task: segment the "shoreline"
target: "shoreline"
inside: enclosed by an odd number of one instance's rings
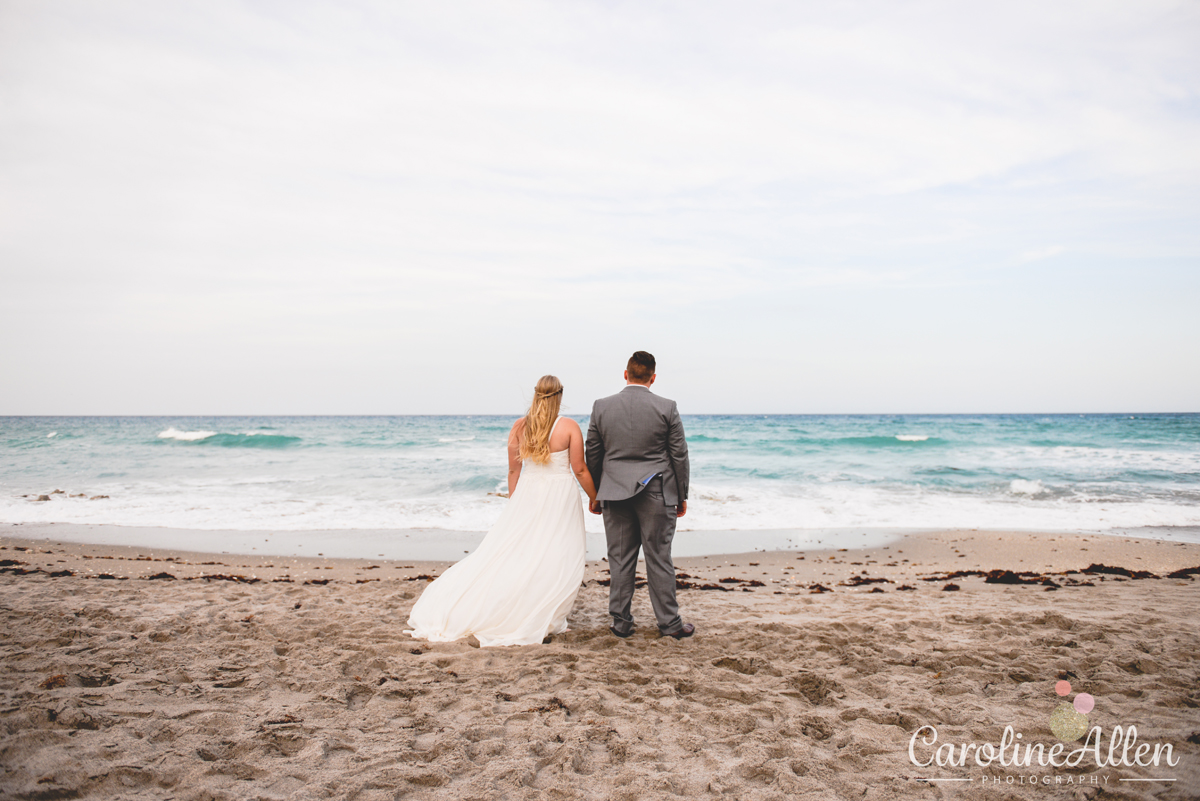
[[[323,558],[439,562],[455,561],[476,548],[486,532],[442,529],[247,530],[218,530],[75,523],[0,523],[0,538],[5,537],[107,547],[122,547],[228,556],[237,555],[294,559]],[[722,530],[676,531],[672,549],[677,558],[724,555],[729,553],[802,552],[813,550],[880,548],[912,536],[955,535],[960,532],[984,536],[1081,537],[1200,544],[1200,526],[1097,530],[1009,529],[873,528]],[[587,559],[600,560],[606,549],[603,534],[587,533]]]

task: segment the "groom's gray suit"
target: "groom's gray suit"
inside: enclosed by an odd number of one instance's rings
[[[661,632],[666,635],[676,635],[683,627],[678,608],[671,545],[676,526],[676,507],[687,499],[690,470],[686,440],[676,402],[653,394],[646,386],[631,384],[618,394],[597,400],[593,405],[586,443],[586,462],[597,488],[597,499],[602,502],[610,569],[610,608],[615,632],[624,637],[633,631],[631,608],[639,546],[644,552],[651,603]]]

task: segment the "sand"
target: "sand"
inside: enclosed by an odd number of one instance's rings
[[[608,634],[604,563],[591,563],[567,633],[538,646],[480,650],[473,642],[428,645],[403,635],[407,612],[425,584],[445,563],[220,556],[1,537],[0,796],[7,798],[349,799],[968,798],[1192,798],[1200,796],[1200,582],[1194,574],[1166,575],[1200,564],[1198,545],[1102,536],[955,531],[906,536],[883,548],[753,554],[678,559],[682,585],[725,589],[680,589],[682,612],[699,630],[683,641],[658,637],[644,589],[635,598],[638,634],[624,641]],[[922,725],[937,728],[938,744],[999,743],[1008,724],[1028,743],[1059,743],[1049,724],[1056,707],[1082,691],[1096,697],[1086,724],[1102,728],[1105,757],[1112,727],[1136,725],[1139,743],[1171,744],[1177,765],[1051,767],[915,765],[909,759],[909,744]],[[1073,573],[1097,564],[1159,576],[1139,579],[1111,572]],[[1064,678],[1074,686],[1064,700],[1054,690]],[[934,752],[917,741],[919,762]]]

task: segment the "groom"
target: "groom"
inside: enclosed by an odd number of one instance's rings
[[[650,598],[661,634],[679,639],[694,635],[694,625],[682,622],[676,599],[676,580],[670,549],[678,518],[685,516],[690,469],[686,441],[676,403],[649,392],[656,377],[654,356],[639,350],[630,357],[624,376],[628,385],[620,393],[594,401],[586,443],[586,464],[597,486],[597,495],[589,510],[596,515],[603,512],[610,568],[610,613],[613,619],[612,634],[625,639],[635,632],[631,610],[639,548],[644,552]]]

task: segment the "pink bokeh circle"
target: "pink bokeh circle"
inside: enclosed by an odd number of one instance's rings
[[[1055,692],[1060,696],[1067,696],[1071,691],[1071,684],[1065,680],[1059,680],[1055,686]]]
[[[1074,699],[1073,704],[1076,711],[1082,714],[1086,714],[1093,710],[1095,703],[1094,697],[1087,693],[1078,693]]]

